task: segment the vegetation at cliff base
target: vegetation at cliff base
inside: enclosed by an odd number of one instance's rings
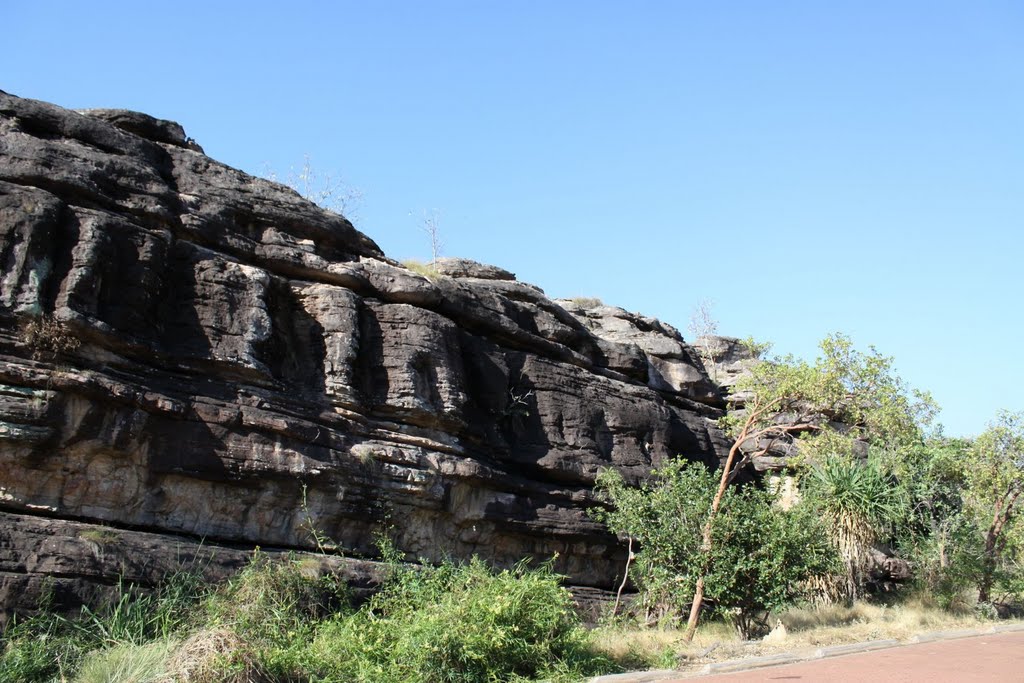
[[[14,625],[5,633],[0,658],[0,680],[31,682],[129,683],[182,681],[214,683],[251,681],[282,682],[382,682],[575,680],[616,669],[615,663],[595,650],[574,609],[572,598],[550,566],[530,567],[524,563],[503,571],[490,570],[480,559],[425,568],[392,563],[384,588],[358,609],[351,605],[345,585],[334,576],[317,574],[301,561],[272,562],[259,554],[239,575],[221,587],[193,590],[187,599],[174,588],[149,595],[125,591],[105,611],[85,611],[75,620],[47,613]]]

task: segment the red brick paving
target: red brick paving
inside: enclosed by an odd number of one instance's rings
[[[1012,632],[902,646],[879,651],[815,660],[745,672],[705,676],[698,679],[716,683],[743,683],[775,681],[846,683],[864,682],[879,683],[939,683],[1024,682],[1024,633]]]

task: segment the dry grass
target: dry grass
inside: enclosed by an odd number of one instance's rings
[[[741,640],[734,629],[728,624],[717,622],[701,625],[692,643],[686,643],[680,629],[643,629],[619,626],[598,628],[594,633],[595,646],[602,652],[636,669],[653,668],[676,668],[683,672],[696,670],[711,662],[761,656],[784,652],[808,653],[819,647],[884,639],[907,641],[920,634],[935,631],[987,628],[993,623],[968,612],[953,614],[921,601],[912,600],[895,606],[874,605],[862,602],[851,607],[827,606],[790,610],[770,620],[775,624],[781,621],[786,630],[785,635],[770,642]]]
[[[402,265],[413,272],[432,281],[437,280],[443,276],[433,263],[425,263],[415,260],[410,260],[402,261]]]
[[[791,609],[779,617],[788,631],[787,642],[795,646],[819,646],[882,639],[907,640],[923,632],[983,627],[992,623],[969,613],[957,614],[948,612],[920,601],[912,600],[895,606],[874,605],[862,602],[851,607],[828,606],[811,609]]]
[[[223,628],[198,631],[188,638],[173,652],[167,664],[167,675],[164,681],[178,683],[249,683],[262,680],[256,668],[245,656],[246,648],[244,642],[232,630]],[[231,673],[226,673],[226,666],[231,663]]]

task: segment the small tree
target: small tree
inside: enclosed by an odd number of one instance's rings
[[[441,237],[440,228],[440,219],[439,212],[435,209],[428,212],[424,210],[421,225],[421,229],[427,236],[429,240],[431,249],[431,267],[435,266],[438,259],[442,254],[444,245]]]
[[[691,334],[699,355],[712,379],[717,382],[716,356],[711,337],[717,333],[718,325],[712,311],[714,302],[703,298],[691,314],[688,330]]]
[[[1024,412],[1013,413],[1003,410],[994,422],[975,440],[966,469],[972,502],[981,517],[987,521],[984,536],[984,546],[979,583],[979,602],[989,602],[1012,525],[1017,519],[1019,497],[1024,489]]]
[[[717,486],[717,476],[700,465],[677,458],[655,472],[653,481],[640,487],[629,487],[615,470],[604,470],[598,477],[597,487],[612,507],[595,513],[614,531],[636,541],[639,546],[635,562],[634,581],[641,592],[640,602],[649,620],[669,618],[683,611],[699,578],[707,578],[707,599],[717,612],[732,619],[742,636],[749,637],[764,625],[767,613],[790,603],[799,596],[808,577],[834,569],[834,555],[818,519],[801,506],[785,511],[774,505],[772,495],[755,487],[731,488],[725,493],[722,513],[714,519],[714,533],[719,542],[707,549],[702,547],[700,533]],[[705,566],[713,569],[704,577]]]
[[[363,191],[351,186],[343,177],[315,170],[308,153],[303,159],[303,165],[298,169],[292,167],[284,179],[279,178],[275,172],[269,169],[264,172],[265,179],[284,184],[297,192],[304,198],[323,208],[346,217],[351,221],[355,219],[359,207],[363,200]]]

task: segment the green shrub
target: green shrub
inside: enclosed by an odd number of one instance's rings
[[[238,650],[222,658],[222,675],[226,679],[233,668],[256,668],[272,680],[289,680],[304,669],[302,654],[314,636],[316,625],[330,615],[346,614],[350,611],[347,587],[341,579],[331,574],[320,574],[318,567],[292,558],[281,561],[275,561],[257,552],[248,565],[207,599],[205,628],[226,629],[237,637],[241,645]]]
[[[435,568],[397,570],[386,587],[355,615],[327,621],[319,631],[310,651],[309,662],[314,663],[316,681],[489,681],[527,679],[539,676],[570,681],[592,672],[608,669],[611,665],[591,652],[587,632],[579,625],[571,597],[548,565],[529,570],[523,562],[511,569],[494,573],[479,558],[463,565],[448,563]]]
[[[225,683],[258,680],[268,683],[346,682],[520,681],[542,677],[554,681],[568,681],[615,668],[609,658],[593,654],[588,632],[580,626],[571,597],[548,564],[532,570],[523,563],[505,571],[493,572],[481,560],[416,569],[400,564],[396,551],[382,548],[392,568],[381,591],[356,612],[349,607],[347,589],[336,577],[323,575],[309,563],[292,560],[272,561],[259,553],[241,573],[212,593],[196,585],[190,594],[179,592],[180,580],[152,594],[138,594],[125,587],[104,610],[86,610],[74,621],[53,615],[16,623],[6,634],[0,664],[0,681],[78,683],[183,680]]]

